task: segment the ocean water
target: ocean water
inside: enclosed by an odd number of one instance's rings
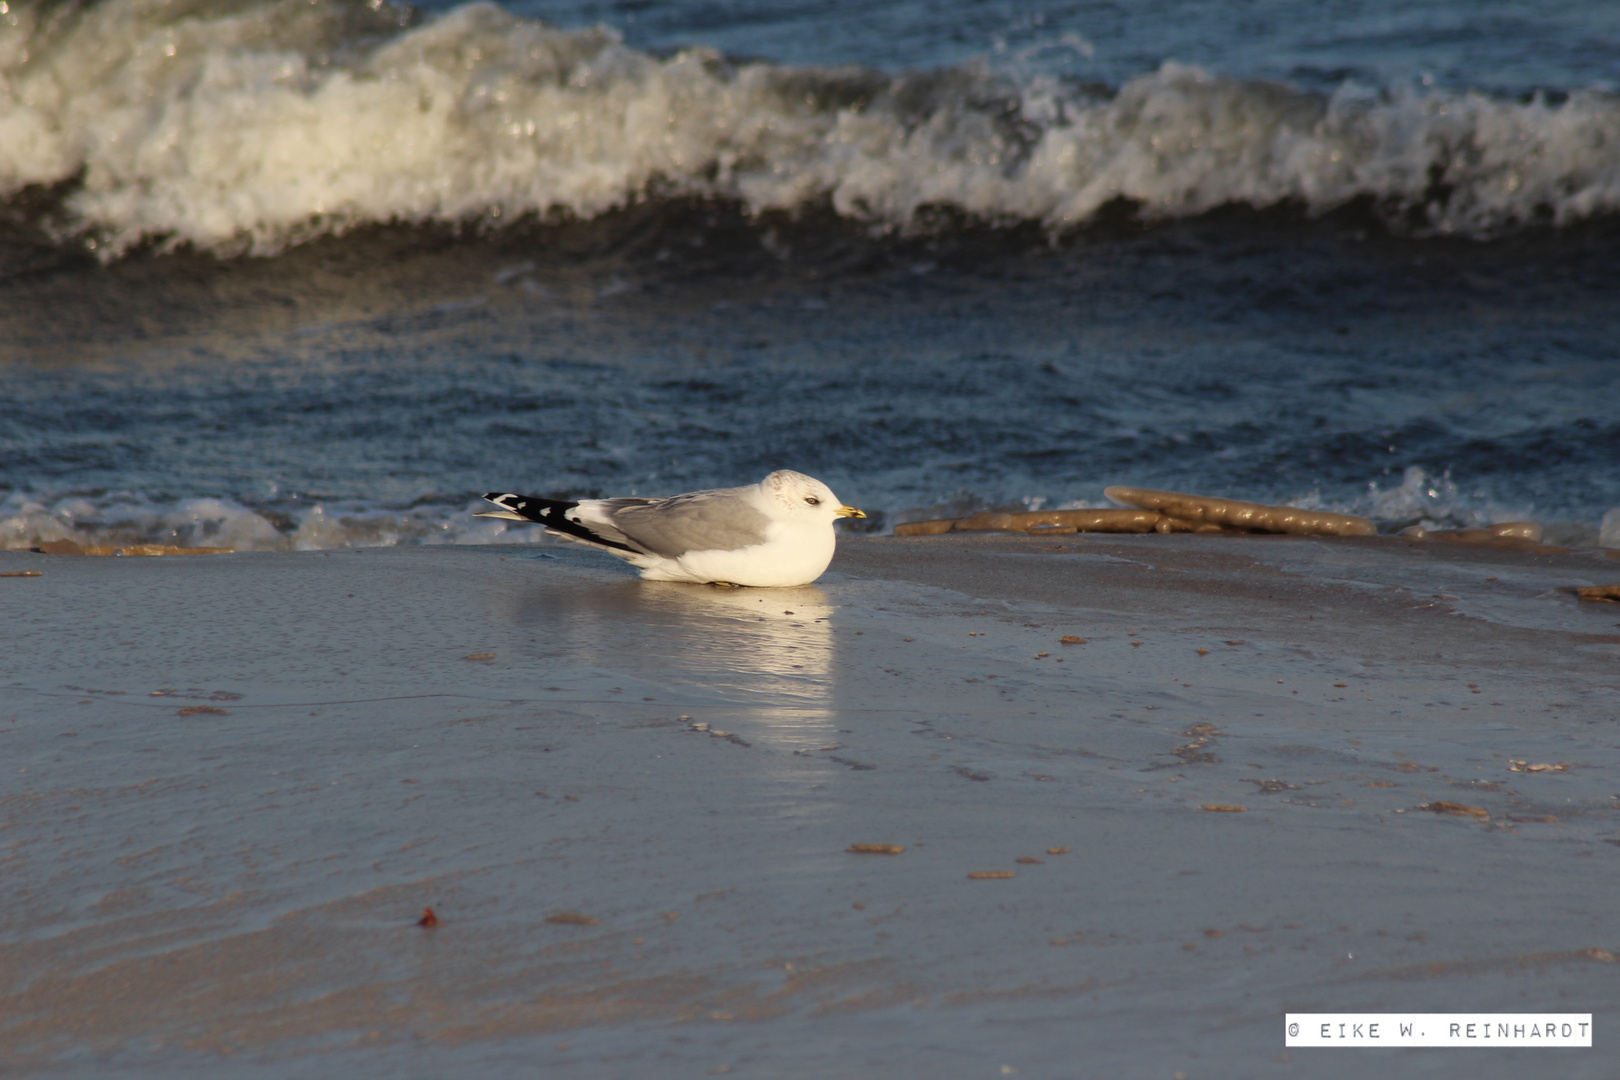
[[[439,542],[534,542],[538,531],[471,517],[486,489],[553,495],[658,494],[751,481],[778,466],[805,470],[872,512],[871,527],[981,506],[1101,505],[1107,484],[1163,487],[1368,513],[1386,527],[1538,518],[1569,543],[1619,542],[1620,442],[1620,7],[1585,3],[976,2],[637,1],[400,6],[376,0],[0,1],[0,544],[62,538],[279,548]]]

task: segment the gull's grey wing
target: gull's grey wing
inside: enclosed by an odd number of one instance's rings
[[[674,558],[691,551],[714,550],[734,550],[763,543],[771,520],[744,494],[731,491],[706,491],[677,496],[655,502],[627,499],[604,500],[612,506],[611,522],[629,541],[658,555]]]

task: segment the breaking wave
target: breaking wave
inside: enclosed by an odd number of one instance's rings
[[[732,60],[703,48],[660,57],[628,47],[613,29],[563,30],[476,2],[427,21],[382,0],[117,0],[97,5],[0,3],[0,195],[58,188],[49,228],[113,258],[143,244],[269,255],[310,238],[376,222],[497,224],[530,215],[592,217],[640,200],[689,196],[734,200],[756,213],[830,205],[840,216],[884,227],[912,228],[940,206],[989,222],[1036,222],[1055,232],[1087,223],[1107,204],[1126,199],[1147,220],[1198,214],[1224,204],[1296,204],[1315,214],[1363,199],[1395,230],[1484,238],[1530,224],[1564,225],[1620,209],[1620,99],[1595,89],[1518,102],[1465,91],[1346,85],[1326,98],[1278,84],[1228,78],[1172,61],[1111,91],[1048,75],[1007,76],[978,65],[899,75],[863,68],[803,68]]]

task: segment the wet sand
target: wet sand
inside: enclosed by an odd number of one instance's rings
[[[732,590],[641,582],[606,556],[575,548],[427,548],[115,559],[0,552],[0,572],[44,570],[42,577],[0,579],[0,762],[0,1057],[15,1073],[63,1076],[710,1076],[1297,1076],[1612,1075],[1620,926],[1611,897],[1620,855],[1620,604],[1582,603],[1562,588],[1620,581],[1620,563],[1597,555],[1367,539],[968,536],[844,539],[830,574],[801,590]],[[1284,1051],[1283,1013],[1343,1010],[1594,1012],[1594,1050]],[[849,853],[853,844],[903,844],[900,855]]]

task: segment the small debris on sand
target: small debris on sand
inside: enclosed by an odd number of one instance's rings
[[[416,925],[423,928],[433,928],[440,925],[440,921],[431,907],[426,907],[422,916],[417,922]]]
[[[898,855],[905,850],[904,845],[879,843],[855,843],[845,849],[848,853],[869,854]]]
[[[81,555],[86,553],[86,548],[71,540],[63,539],[43,542],[29,549],[34,552],[45,554],[64,554]]]
[[[1234,804],[1204,804],[1200,807],[1203,811],[1225,813],[1246,812],[1248,808],[1246,806]]]
[[[935,536],[957,531],[1023,532],[1038,535],[1065,535],[1077,532],[1127,533],[1282,533],[1298,535],[1374,535],[1377,530],[1370,520],[1350,515],[1246,502],[1207,496],[1118,486],[1105,489],[1108,498],[1136,509],[1085,509],[1015,512],[982,511],[959,519],[940,519],[905,523],[895,526],[896,536]]]
[[[1540,547],[1544,535],[1542,525],[1533,521],[1516,521],[1496,524],[1488,527],[1444,530],[1428,530],[1414,525],[1400,531],[1397,535],[1407,539],[1426,540],[1444,540],[1458,543],[1479,544],[1513,547]]]
[[[98,545],[85,546],[69,539],[42,542],[28,550],[41,554],[104,556],[155,556],[179,554],[209,554],[232,553],[234,549],[207,547],[185,547],[161,544]]]
[[[1576,592],[1581,600],[1594,601],[1620,602],[1620,585],[1606,585],[1601,586],[1577,587]]]
[[[463,659],[469,661],[485,661],[494,659],[497,653],[489,652],[467,654]]]
[[[1002,871],[981,871],[971,872],[967,874],[968,879],[973,880],[1006,879],[1010,879],[1016,877],[1016,871],[1004,870]]]
[[[207,715],[222,716],[228,716],[232,714],[228,710],[212,706],[194,705],[181,708],[177,714],[181,716]]]
[[[1416,809],[1442,814],[1449,814],[1469,816],[1483,818],[1489,817],[1489,812],[1485,809],[1455,802],[1445,801],[1436,801],[1422,804]]]
[[[1036,857],[1025,856],[1014,859],[1016,863],[1029,865],[1034,864],[1044,864],[1044,860],[1040,858]]]
[[[580,913],[564,911],[546,917],[547,923],[590,926],[599,925],[601,919]]]
[[[938,519],[932,520],[898,524],[895,528],[895,536],[921,536],[940,535],[950,532],[956,523],[956,519]]]
[[[959,519],[941,519],[900,524],[895,527],[896,536],[919,536],[940,535],[954,531],[984,531],[1033,532],[1043,535],[1066,535],[1076,532],[1152,533],[1164,517],[1155,511],[1106,509],[1005,512],[984,511]]]
[[[1059,846],[1055,847],[1049,847],[1046,851],[1046,855],[1059,855],[1069,853],[1070,849],[1065,846]]]
[[[1528,773],[1559,772],[1567,771],[1573,763],[1563,762],[1554,764],[1544,763],[1530,763],[1524,760],[1511,760],[1508,765],[1509,771]]]
[[[1166,517],[1155,527],[1158,532],[1183,531],[1233,531],[1336,536],[1376,535],[1376,528],[1370,520],[1352,515],[1306,510],[1213,497],[1119,486],[1105,488],[1105,495],[1116,502],[1159,511]]]
[[[1060,644],[1068,645],[1079,644],[1087,644],[1087,639],[1078,636],[1070,635],[1065,635],[1060,638]]]
[[[39,571],[17,571],[15,572],[0,572],[0,578],[18,578],[41,577],[43,572]]]

